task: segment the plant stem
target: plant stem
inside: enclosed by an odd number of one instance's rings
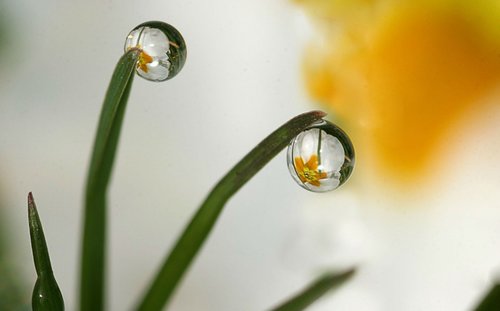
[[[106,225],[106,196],[114,159],[126,106],[132,83],[139,53],[138,49],[131,49],[121,57],[117,64],[109,85],[102,108],[87,179],[83,231],[82,256],[80,282],[80,310],[85,311],[89,310],[100,311],[104,309],[105,285],[105,263]]]
[[[321,128],[318,128],[319,133],[318,136],[318,142],[317,153],[318,161],[318,165],[321,165],[321,148],[322,136],[322,132]]]
[[[226,202],[236,192],[267,163],[284,148],[288,145],[293,138],[310,125],[324,117],[325,113],[318,111],[311,112],[302,114],[290,120],[271,134],[252,150],[232,169],[225,175],[213,189],[204,202],[193,217],[167,258],[143,299],[138,306],[138,310],[145,311],[161,310],[165,304],[167,304],[179,282],[203,244],[213,227]]]

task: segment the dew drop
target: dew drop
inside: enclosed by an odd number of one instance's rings
[[[124,48],[126,53],[130,49],[136,48],[141,50],[138,61],[136,71],[138,75],[148,80],[158,82],[170,79],[180,72],[185,62],[187,52],[185,42],[179,31],[172,26],[166,23],[158,21],[151,21],[139,25],[132,30],[128,35],[126,39]]]
[[[325,192],[333,190],[337,188],[347,180],[353,171],[355,159],[354,149],[351,140],[344,131],[337,126],[325,120],[321,120],[305,130],[295,137],[289,144],[287,154],[287,162],[290,173],[296,182],[302,187],[310,191],[317,192]]]

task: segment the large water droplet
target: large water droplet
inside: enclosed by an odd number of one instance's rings
[[[287,159],[289,171],[294,179],[301,187],[314,192],[324,192],[334,190],[344,183],[350,176],[354,167],[354,149],[351,141],[345,132],[337,126],[327,121],[322,120],[302,132],[293,139],[288,146]]]
[[[140,49],[141,51],[137,65],[136,71],[139,76],[151,81],[165,81],[175,76],[182,68],[185,62],[187,52],[185,42],[182,36],[177,29],[167,23],[156,21],[151,21],[139,25],[132,30],[126,38],[125,47],[125,51],[134,48]]]

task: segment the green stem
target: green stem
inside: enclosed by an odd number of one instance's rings
[[[32,306],[34,311],[55,311],[64,310],[64,303],[63,298],[57,283],[54,277],[47,246],[42,226],[31,191],[28,196],[28,214],[30,234],[33,256],[37,277],[32,296]]]
[[[318,145],[317,149],[318,161],[318,165],[321,165],[321,146],[322,136],[322,132],[321,128],[318,128],[319,133],[318,136]]]
[[[137,310],[147,311],[160,310],[167,304],[179,282],[203,244],[213,227],[227,200],[276,155],[298,134],[313,123],[324,117],[325,113],[318,111],[313,111],[295,117],[272,133],[251,151],[230,171],[216,185],[198,210],[170,253],[140,304]]]
[[[87,179],[83,231],[82,256],[80,282],[80,310],[85,311],[89,310],[100,311],[104,309],[105,285],[105,253],[106,231],[106,195],[111,173],[126,105],[134,76],[134,72],[140,52],[136,49],[131,49],[123,55],[117,64],[109,85],[102,108]]]
[[[338,274],[332,274],[326,275],[322,277],[317,280],[312,284],[301,292],[292,298],[272,310],[273,311],[298,311],[303,310],[329,291],[339,286],[349,279],[354,275],[355,271],[354,269]]]

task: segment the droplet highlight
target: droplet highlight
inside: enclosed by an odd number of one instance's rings
[[[148,80],[158,82],[167,80],[172,78],[179,73],[184,65],[186,59],[187,53],[185,42],[182,36],[178,30],[172,26],[166,23],[158,21],[151,21],[139,25],[132,30],[128,35],[126,39],[124,48],[125,52],[131,49],[139,49],[141,52],[138,59],[136,71],[138,75]]]
[[[317,192],[325,192],[333,190],[342,185],[350,176],[353,170],[355,161],[355,155],[354,148],[350,139],[346,133],[337,126],[325,120],[321,120],[305,130],[298,135],[290,142],[287,152],[287,162],[290,173],[296,182],[302,187],[310,191]]]

